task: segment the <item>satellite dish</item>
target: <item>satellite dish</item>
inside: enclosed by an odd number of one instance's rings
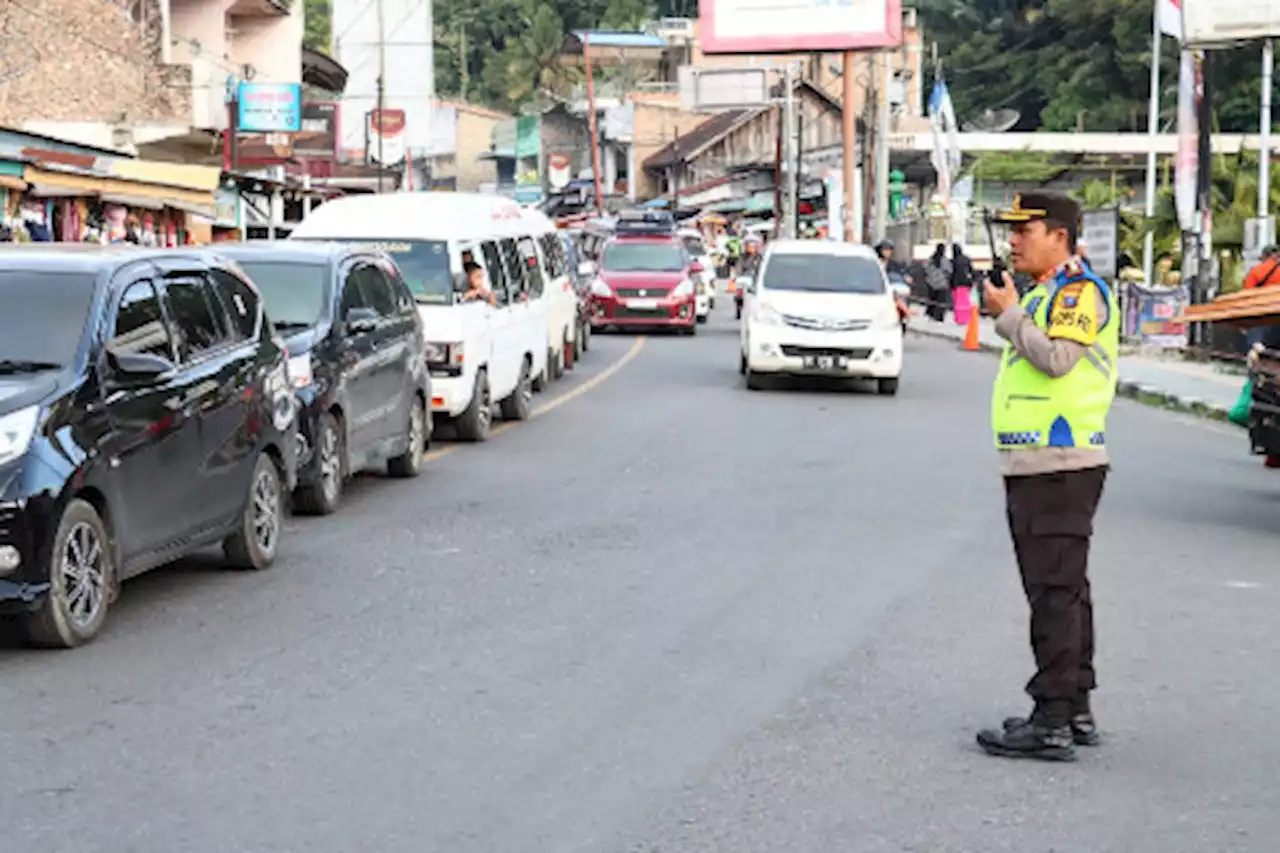
[[[1008,131],[1017,124],[1021,117],[1020,111],[1004,108],[1006,109],[988,109],[962,123],[962,130],[966,132],[1001,133]]]

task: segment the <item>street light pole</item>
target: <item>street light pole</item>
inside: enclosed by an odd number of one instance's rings
[[[846,50],[843,55],[843,102],[842,107],[843,129],[843,196],[844,241],[851,243],[855,242],[854,206],[855,190],[854,184],[855,168],[855,157],[856,117],[853,106],[855,94],[854,67],[855,53],[851,50]]]

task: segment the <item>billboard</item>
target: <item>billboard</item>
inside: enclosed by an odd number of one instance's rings
[[[301,129],[294,140],[294,154],[310,159],[331,160],[337,158],[338,144],[338,104],[334,102],[320,102],[306,101],[302,106]]]
[[[1270,0],[1181,0],[1184,49],[1225,47],[1239,42],[1280,37],[1280,3]]]
[[[296,133],[300,130],[302,105],[300,84],[279,84],[240,82],[237,93],[238,107],[238,130],[245,133]]]
[[[703,54],[754,54],[822,52],[897,47],[902,43],[902,0],[793,0],[785,4],[759,0],[699,0],[699,43]]]
[[[762,107],[771,103],[769,81],[770,68],[762,67],[727,68],[698,68],[683,64],[678,70],[681,104],[681,109],[687,112],[717,112],[725,110]]]

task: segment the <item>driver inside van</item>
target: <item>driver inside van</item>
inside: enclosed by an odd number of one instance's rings
[[[463,303],[478,300],[487,302],[491,307],[497,307],[497,300],[491,289],[487,286],[485,273],[482,267],[473,260],[467,259],[463,265],[464,271],[467,278],[468,289],[462,298]]]

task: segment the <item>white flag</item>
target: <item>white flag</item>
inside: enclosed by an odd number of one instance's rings
[[[1181,0],[1156,0],[1156,12],[1161,32],[1181,41],[1183,36]]]

